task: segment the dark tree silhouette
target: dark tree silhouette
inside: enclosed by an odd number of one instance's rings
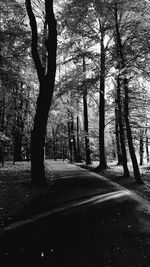
[[[31,47],[33,60],[36,68],[39,81],[39,94],[37,100],[36,113],[34,119],[34,124],[31,136],[31,165],[32,183],[39,186],[45,184],[45,177],[44,154],[46,128],[48,116],[49,111],[51,104],[54,88],[55,77],[56,69],[56,61],[57,39],[57,34],[56,21],[53,10],[53,0],[45,0],[45,18],[47,25],[47,37],[45,43],[46,52],[47,56],[46,63],[46,67],[42,65],[42,62],[39,55],[38,48],[38,39],[37,24],[36,20],[31,4],[31,0],[25,0],[26,8],[30,23],[32,34],[32,42]]]

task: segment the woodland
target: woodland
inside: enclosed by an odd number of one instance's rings
[[[0,160],[4,166],[4,161],[31,161],[32,184],[43,184],[45,179],[44,159],[64,160],[77,163],[84,162],[88,166],[95,161],[99,162],[97,169],[104,170],[108,168],[108,162],[115,160],[118,165],[122,165],[124,177],[130,177],[128,162],[132,163],[135,182],[139,184],[144,184],[138,167],[149,163],[150,159],[149,151],[150,138],[150,2],[146,0],[66,0],[1,0],[0,5],[0,132]]]

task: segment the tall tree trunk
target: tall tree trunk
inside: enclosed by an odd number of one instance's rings
[[[31,136],[31,165],[32,183],[39,186],[45,184],[45,177],[44,154],[45,138],[46,134],[46,130],[48,115],[51,104],[53,94],[55,78],[56,68],[56,59],[57,39],[57,35],[56,22],[53,11],[53,0],[45,0],[45,11],[46,15],[47,31],[48,31],[46,40],[45,45],[47,52],[47,64],[46,68],[43,67],[38,51],[38,36],[37,25],[35,17],[32,8],[30,0],[25,1],[28,15],[32,32],[32,46],[31,44],[32,55],[36,68],[40,86],[38,99],[37,100],[36,112],[34,120],[34,124]]]
[[[44,150],[45,144],[46,128],[48,115],[49,107],[49,103],[46,103],[45,98],[46,90],[48,89],[44,84],[42,88],[40,88],[40,93],[38,98],[36,112],[34,120],[34,127],[32,131],[31,138],[31,165],[32,183],[35,184],[40,185],[45,184],[45,175],[44,156]],[[48,96],[47,94],[47,99],[49,99]]]
[[[118,109],[119,108],[115,107],[115,127],[116,143],[116,149],[118,161],[117,165],[122,165],[122,155],[121,151],[120,138],[120,131],[119,126],[118,113]],[[115,101],[117,105],[117,100],[115,100]]]
[[[99,104],[99,149],[100,159],[100,163],[98,168],[101,170],[103,170],[107,168],[107,165],[105,151],[105,59],[106,61],[105,57],[104,38],[104,31],[103,24],[102,26],[100,21],[99,21],[101,36],[100,45],[101,49],[100,66],[100,90],[99,95],[100,99]]]
[[[118,13],[117,4],[115,1],[115,17],[116,35],[117,53],[118,59],[119,59],[118,63],[119,73],[121,70],[121,75],[125,77],[122,78],[124,92],[125,96],[124,103],[124,113],[126,128],[128,144],[131,158],[133,167],[135,181],[139,184],[143,184],[143,182],[141,178],[139,169],[136,156],[135,153],[132,137],[132,134],[129,121],[129,111],[128,100],[129,102],[128,95],[128,81],[126,77],[126,66],[124,56],[122,43],[119,29],[118,20]],[[123,150],[122,153],[123,155]]]
[[[113,134],[111,134],[112,146],[112,159],[115,160],[116,160],[116,146],[115,139]]]
[[[72,150],[73,154],[73,160],[76,161],[77,161],[77,156],[76,141],[75,137],[74,124],[74,118],[72,113],[71,115],[71,134],[72,142],[72,146],[73,152]]]
[[[79,118],[78,114],[76,119],[77,125],[77,162],[81,162],[81,158],[80,149],[80,144],[79,131]]]
[[[135,181],[139,184],[144,184],[144,183],[141,177],[137,160],[133,143],[132,134],[129,121],[129,109],[128,105],[129,101],[128,96],[128,82],[127,78],[124,78],[124,82],[125,98],[125,104],[124,102],[125,108],[125,119],[127,135],[128,142],[130,154],[132,162],[134,174]]]
[[[144,151],[143,140],[143,132],[144,131],[140,130],[140,147],[139,151],[140,157],[140,166],[144,165],[143,164],[143,155]]]
[[[53,138],[52,142],[53,154],[53,158],[55,162],[57,159],[57,153],[56,140],[56,136],[55,131],[56,130],[52,129],[52,138]]]
[[[59,139],[61,150],[61,154],[62,156],[61,157],[64,162],[65,158],[65,140],[64,136],[61,136],[61,134]],[[61,133],[65,135],[65,127],[61,122]]]
[[[68,109],[68,140],[69,150],[69,154],[70,162],[74,161],[73,160],[73,147],[72,143],[73,141],[71,137],[71,123],[70,112]]]
[[[80,126],[79,111],[79,100],[77,96],[77,110],[76,125],[76,133],[77,147],[77,162],[81,162],[81,158],[80,145],[80,139],[79,135],[80,131]]]
[[[124,177],[129,176],[129,172],[127,164],[127,156],[125,142],[124,134],[124,130],[122,116],[121,93],[121,91],[120,78],[118,74],[117,81],[117,96],[118,112],[118,117],[120,133],[120,138],[122,159],[123,168],[124,172]]]
[[[146,149],[147,163],[149,163],[149,143],[148,145],[149,142],[147,132],[147,127],[145,133],[146,139],[146,143],[145,141]]]
[[[85,147],[86,161],[86,165],[87,165],[91,164],[90,149],[89,140],[89,135],[88,118],[88,113],[87,96],[87,89],[85,84],[83,94],[83,101],[84,117],[84,124],[85,140]],[[85,78],[86,72],[85,58],[83,55],[83,72]]]

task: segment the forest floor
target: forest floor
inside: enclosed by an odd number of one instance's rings
[[[13,218],[18,214],[19,214],[23,211],[24,207],[29,207],[34,201],[34,208],[36,209],[41,201],[50,201],[49,197],[54,198],[59,195],[59,193],[53,178],[53,172],[50,166],[50,161],[46,161],[46,175],[49,186],[41,188],[38,188],[31,186],[30,166],[30,162],[19,162],[15,163],[15,165],[11,162],[6,162],[3,168],[0,165],[0,230],[1,230],[10,223],[13,222]],[[131,166],[130,162],[128,165],[131,173],[131,177],[125,178],[121,177],[123,173],[122,166],[119,166],[114,162],[109,163],[109,167],[106,171],[99,173],[102,175],[134,192],[138,195],[149,201],[150,201],[150,165],[146,165],[146,164],[142,167],[140,167],[141,174],[145,185],[137,185],[134,180]],[[94,162],[89,168],[91,170],[97,166],[98,162]]]

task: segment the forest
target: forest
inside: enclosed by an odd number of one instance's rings
[[[129,176],[128,162],[132,163],[135,181],[139,184],[144,184],[138,167],[149,163],[150,159],[150,64],[150,2],[146,0],[91,0],[58,0],[52,1],[44,0],[11,0],[7,1],[1,0],[0,7],[0,129],[0,160],[4,166],[5,161],[31,161],[31,168],[33,181],[37,180],[42,182],[44,178],[44,159],[65,160],[72,162],[85,162],[86,165],[90,165],[95,161],[99,161],[98,170],[108,169],[108,163],[114,161],[123,167],[123,176]],[[41,178],[37,179],[37,173]]]

